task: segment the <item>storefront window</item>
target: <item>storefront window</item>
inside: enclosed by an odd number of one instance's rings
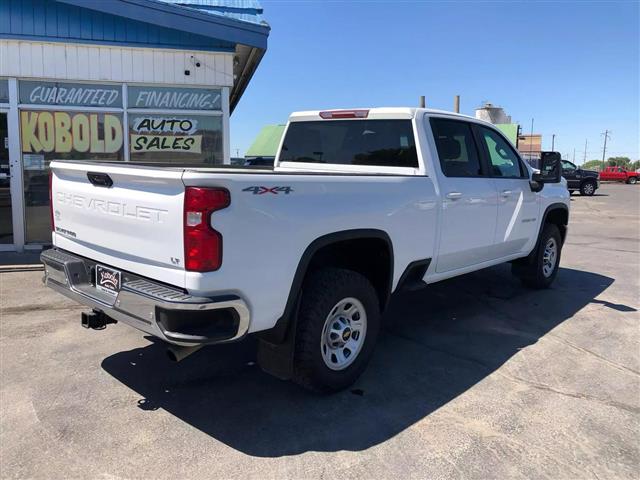
[[[223,88],[172,87],[156,85],[128,85],[105,83],[51,82],[53,81],[18,80],[19,123],[24,185],[25,237],[26,243],[47,243],[51,241],[48,186],[49,163],[56,160],[99,161],[126,161],[167,165],[211,165],[222,164],[224,160],[224,133]],[[8,101],[7,79],[0,79],[0,103]]]
[[[9,101],[8,80],[4,79],[0,79],[0,103],[8,103]]]
[[[21,145],[23,166],[26,230],[26,242],[49,242],[51,237],[50,226],[48,187],[48,168],[51,160],[124,161],[122,113],[35,110],[21,110],[20,115]]]
[[[211,165],[223,163],[223,148],[222,119],[221,115],[183,115],[178,112],[174,114],[147,114],[129,111],[130,157],[130,162],[144,162],[180,164],[204,164]]]

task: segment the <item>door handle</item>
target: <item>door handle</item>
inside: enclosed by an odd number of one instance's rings
[[[450,192],[446,194],[446,198],[453,200],[456,200],[462,197],[462,193],[460,192]]]
[[[509,197],[512,193],[512,191],[510,190],[504,190],[501,192],[501,196],[504,198]]]

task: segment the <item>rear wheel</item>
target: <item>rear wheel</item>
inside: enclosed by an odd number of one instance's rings
[[[637,177],[631,177],[626,181],[630,184],[636,184],[637,182]]]
[[[581,195],[586,196],[592,196],[595,192],[597,187],[596,182],[591,180],[586,180],[588,181],[583,182],[580,188],[580,191]]]
[[[380,308],[375,290],[367,278],[357,272],[336,268],[324,268],[315,272],[304,285],[297,326],[293,380],[300,385],[311,390],[328,392],[344,389],[354,383],[366,367],[373,351],[380,327]]]
[[[537,289],[548,288],[554,280],[557,274],[559,267],[561,253],[562,243],[560,232],[557,226],[553,224],[547,223],[542,230],[536,250],[524,261],[520,263],[517,262],[512,265],[512,271],[526,286]]]

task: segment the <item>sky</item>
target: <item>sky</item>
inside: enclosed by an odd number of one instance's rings
[[[550,150],[552,134],[556,135],[554,148],[571,161],[575,152],[576,163],[582,163],[587,140],[587,160],[602,158],[603,131],[611,131],[606,155],[640,158],[640,10],[638,1],[600,2],[402,2],[262,1],[264,16],[271,27],[267,52],[231,118],[231,155],[244,154],[264,124],[286,123],[290,111],[381,106],[417,106],[420,95],[425,95],[428,107],[453,111],[453,96],[461,95],[461,113],[471,115],[484,100],[500,106],[529,134],[533,117],[535,133],[543,134],[543,149]]]

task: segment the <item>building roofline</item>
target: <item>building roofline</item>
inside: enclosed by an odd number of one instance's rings
[[[197,10],[154,0],[55,0],[58,2],[153,24],[164,27],[187,32],[211,38],[215,38],[264,50],[267,48],[267,39],[271,28],[267,24],[261,25],[199,11]]]

